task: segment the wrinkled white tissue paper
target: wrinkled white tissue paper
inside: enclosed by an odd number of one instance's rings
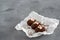
[[[17,30],[21,30],[24,31],[29,38],[37,37],[43,35],[48,35],[53,34],[54,30],[56,29],[58,24],[59,24],[59,20],[51,18],[45,17],[41,15],[40,15],[34,11],[32,11],[27,17],[15,26],[16,31]],[[49,25],[46,27],[48,27],[47,31],[41,32],[37,32],[37,33],[27,25],[27,21],[29,18],[33,18],[42,23],[42,24]]]

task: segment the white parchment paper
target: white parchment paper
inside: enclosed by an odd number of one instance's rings
[[[48,35],[53,34],[54,30],[56,29],[58,24],[59,24],[59,20],[57,19],[45,17],[41,15],[40,15],[37,13],[33,11],[27,16],[27,17],[15,26],[15,27],[16,30],[20,30],[24,31],[29,38],[37,37],[43,35]],[[45,25],[49,25],[47,27],[47,31],[42,32],[38,32],[36,33],[31,27],[27,25],[27,20],[31,18],[33,18]]]

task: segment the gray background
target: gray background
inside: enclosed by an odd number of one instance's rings
[[[57,28],[53,34],[48,36],[49,35],[43,36],[42,36],[35,38],[31,38],[31,39],[27,37],[23,31],[18,31],[13,28],[22,20],[27,16],[28,16],[28,15],[31,11],[35,11],[40,14],[47,17],[56,18],[60,20],[60,0],[0,0],[0,40],[60,40],[60,23]]]

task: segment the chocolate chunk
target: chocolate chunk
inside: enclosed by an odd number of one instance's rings
[[[32,29],[34,29],[38,27],[40,23],[36,21],[31,25]]]
[[[39,22],[32,18],[28,20],[27,23],[30,27],[31,25],[31,28],[35,30],[35,32],[41,32],[46,31],[46,29],[43,24],[39,23]]]
[[[36,29],[35,27],[35,32],[41,32],[45,31],[45,27],[42,27],[40,24]]]
[[[30,27],[36,20],[32,18],[28,20],[27,23]]]

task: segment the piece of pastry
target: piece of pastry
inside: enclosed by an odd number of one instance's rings
[[[30,27],[36,20],[32,18],[28,20],[27,23]]]
[[[45,27],[44,27],[40,25],[36,28],[35,27],[35,32],[42,32],[46,30]]]
[[[32,29],[34,29],[38,27],[40,23],[36,21],[31,25]]]

